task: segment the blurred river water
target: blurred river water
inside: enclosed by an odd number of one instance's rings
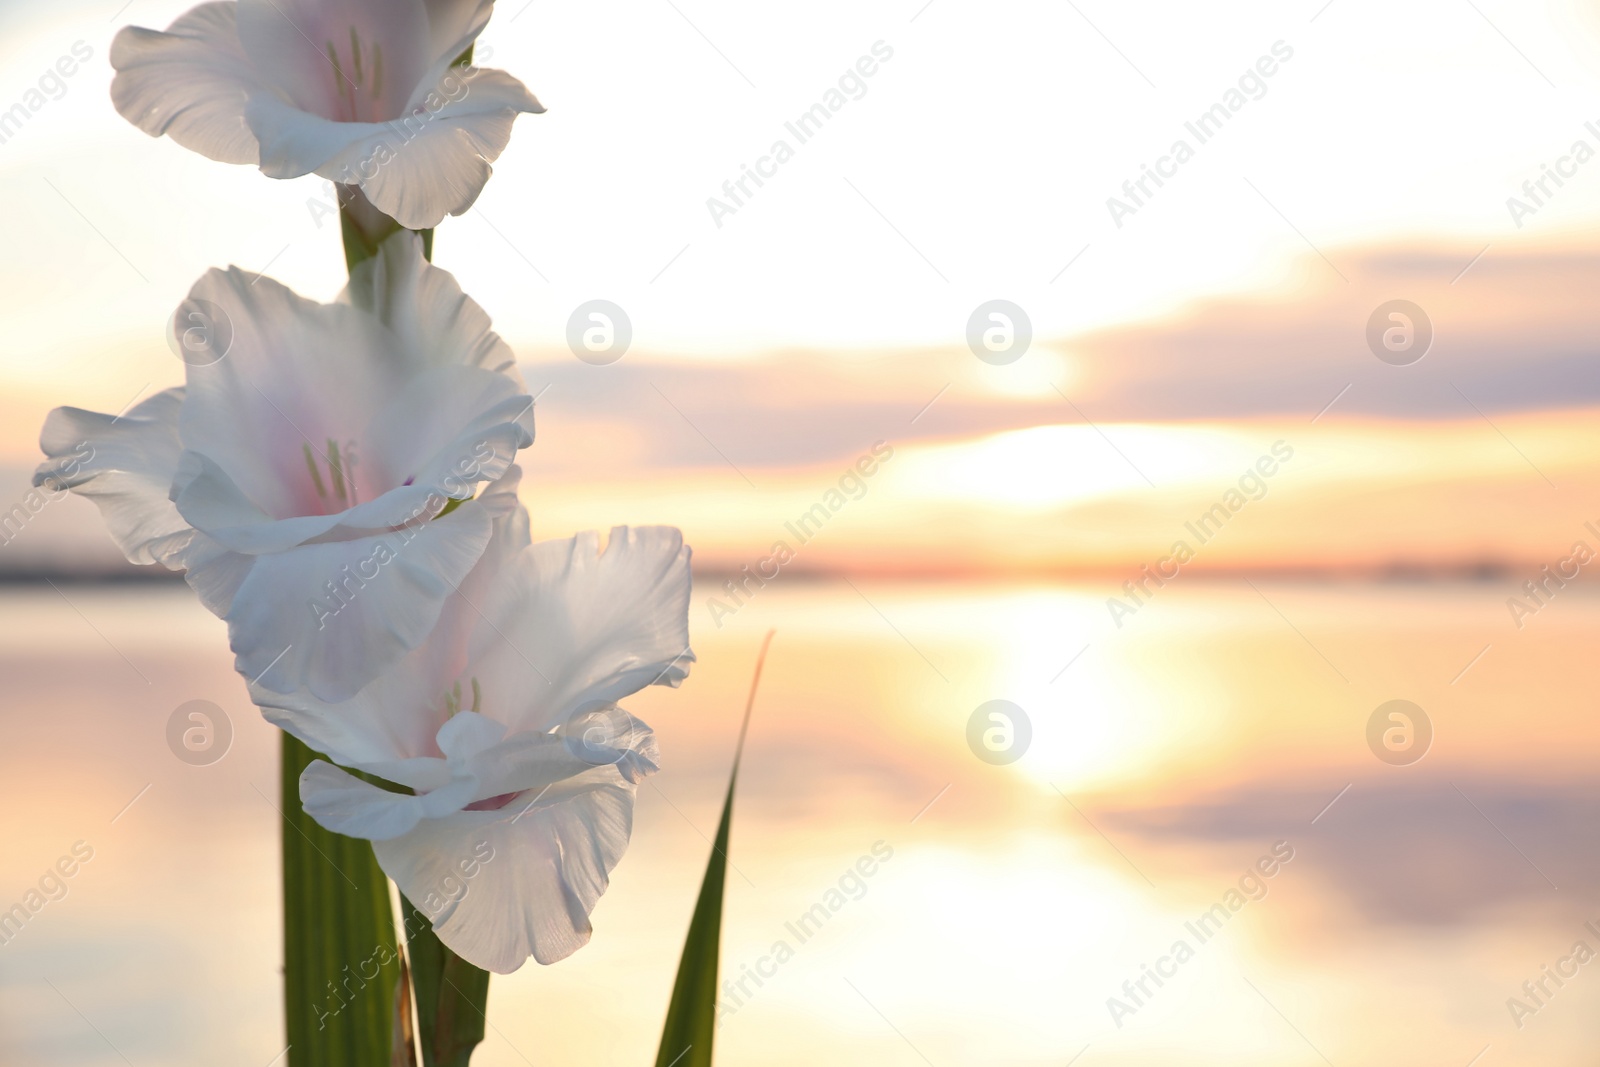
[[[1577,946],[1600,950],[1594,639],[1600,600],[1576,585],[1518,628],[1506,605],[1510,582],[1324,583],[1250,578],[1174,581],[1118,627],[1106,605],[1114,584],[996,584],[790,579],[775,582],[717,627],[705,604],[721,582],[703,579],[690,611],[699,662],[681,690],[652,690],[629,703],[660,734],[665,769],[640,788],[633,845],[596,912],[594,941],[567,962],[495,979],[479,1065],[650,1063],[716,819],[754,654],[767,627],[778,629],[757,703],[736,810],[723,951],[724,1010],[717,1051],[721,1064],[1276,1065],[1415,1063],[1576,1065],[1593,1061],[1600,976]],[[27,920],[0,929],[0,1061],[16,1064],[214,1066],[282,1063],[276,737],[248,704],[218,624],[179,586],[8,586],[0,596],[1,911],[21,904]],[[167,740],[173,710],[194,699],[222,707],[233,732],[225,756],[202,766],[178,759]]]

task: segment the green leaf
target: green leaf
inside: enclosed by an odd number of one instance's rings
[[[742,750],[761,673],[773,632],[769,632],[761,645],[736,749],[732,771],[718,830],[684,946],[655,1067],[712,1067],[721,926],[733,800]]]
[[[285,1003],[289,1067],[390,1067],[400,954],[386,877],[376,862],[370,842],[328,832],[306,815],[299,800],[299,775],[318,754],[284,732],[281,759]]]
[[[411,974],[417,1006],[417,1028],[420,1035],[424,1067],[467,1067],[473,1050],[484,1038],[490,973],[457,956],[439,940],[426,916],[402,895],[405,928],[410,949]]]

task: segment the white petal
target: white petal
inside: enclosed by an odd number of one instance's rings
[[[435,227],[447,215],[461,215],[472,205],[488,180],[493,162],[508,144],[514,120],[519,113],[541,113],[544,109],[519,81],[498,69],[448,70],[439,84],[414,103],[423,110],[376,130],[315,167],[319,175],[334,181],[359,184],[372,204],[410,230]],[[263,136],[263,156],[268,140]]]
[[[597,767],[610,768],[631,784],[659,770],[659,751],[655,736],[647,725],[623,711],[618,720],[604,724],[603,738],[587,738],[565,733],[519,733],[487,747],[469,757],[467,765],[480,786],[474,800],[487,800],[518,792],[526,797],[512,805],[542,798],[550,788],[566,788],[570,780],[587,780],[588,772]]]
[[[456,119],[499,112],[542,114],[546,109],[523,83],[506,71],[475,66],[449,67],[435,80],[418,85],[410,101],[408,115],[400,120],[403,125],[406,118]],[[496,157],[504,146],[504,142],[494,151]]]
[[[256,68],[278,94],[306,113],[350,121],[384,121],[402,114],[403,103],[431,67],[432,51],[427,10],[421,0],[240,0],[238,7],[239,35]],[[358,41],[362,54],[359,60],[352,50]]]
[[[195,452],[182,453],[172,493],[180,514],[198,530],[233,551],[254,555],[285,551],[315,541],[351,540],[418,526],[434,517],[451,498],[467,499],[478,482],[498,477],[508,468],[515,449],[529,443],[526,431],[509,418],[525,398],[511,397],[502,404],[504,410],[481,421],[487,424],[443,448],[416,484],[399,486],[376,499],[330,515],[306,515],[276,521],[256,507],[215,463]]]
[[[354,697],[344,702],[323,702],[304,690],[287,693],[276,693],[266,687],[276,679],[276,666],[259,682],[250,686],[251,695],[267,720],[319,751],[343,763],[407,785],[418,785],[393,767],[433,750],[435,733],[445,716],[442,698],[460,671],[440,670],[437,675],[448,675],[449,681],[424,670],[430,663],[416,662],[410,655],[393,668],[383,672]]]
[[[310,544],[281,553],[257,556],[225,616],[238,670],[247,678],[281,694],[304,687],[321,701],[346,701],[424,640],[437,621],[445,600],[473,568],[489,541],[492,525],[489,513],[469,505],[411,530],[346,541]]]
[[[332,438],[342,448],[391,400],[400,384],[385,363],[388,334],[373,318],[346,304],[321,304],[300,297],[277,282],[234,269],[210,271],[195,284],[185,307],[213,314],[218,308],[232,340],[215,342],[226,352],[214,363],[187,366],[187,398],[180,417],[183,445],[212,459],[261,511],[278,519],[322,513],[327,504],[315,494],[304,456],[308,445],[319,458]],[[359,462],[354,474],[364,500],[393,486],[370,484]]]
[[[427,756],[389,761],[382,761],[368,765],[353,766],[358,770],[372,774],[386,781],[410,788],[418,795],[431,794],[450,784],[457,776],[446,759],[439,756]],[[439,815],[449,814],[471,800],[470,794],[460,801],[440,808]]]
[[[435,932],[450,949],[477,966],[502,974],[518,969],[530,955],[544,965],[563,959],[589,941],[592,931],[589,918],[631,836],[635,786],[622,780],[612,768],[597,768],[548,792],[531,807],[520,799],[497,811],[467,811],[421,823],[408,835],[374,844],[377,859],[409,899],[433,920]]]
[[[184,568],[186,581],[206,609],[219,617],[225,616],[255,561],[254,555],[239,553],[197,531],[175,561]]]
[[[452,62],[477,38],[491,16],[493,9],[493,0],[423,0],[428,14],[432,52],[436,59]]]
[[[307,515],[276,521],[248,498],[228,474],[208,457],[196,452],[187,451],[182,454],[172,486],[173,502],[185,520],[231,550],[252,554],[287,550],[325,533],[339,522],[339,515]]]
[[[179,17],[165,33],[127,26],[113,40],[109,60],[117,73],[110,88],[114,106],[123,117],[154,137],[166,134],[183,146],[218,161],[239,164],[257,164],[259,157],[257,141],[244,120],[245,101],[262,86],[242,47],[235,20],[236,4],[229,2],[204,3]]]
[[[394,525],[431,515],[444,501],[422,506],[436,495],[461,498],[477,483],[500,477],[517,449],[531,443],[532,412],[517,374],[508,349],[488,328],[488,320],[445,273],[422,267],[415,237],[386,246],[384,277],[363,283],[364,305],[324,305],[303,299],[270,279],[252,279],[237,269],[210,272],[195,285],[185,309],[217,319],[216,342],[225,352],[216,362],[188,367],[188,400],[180,414],[183,444],[216,464],[193,463],[183,474],[178,505],[193,524],[242,552],[272,551],[319,536],[341,537]],[[343,450],[347,475],[363,502],[333,520],[323,514],[331,502],[307,469],[307,452],[324,477],[335,446]],[[382,314],[394,308],[390,328],[369,307]],[[268,530],[264,523],[292,519]]]
[[[506,726],[471,711],[462,711],[450,718],[440,729],[437,736],[437,742],[440,749],[452,762],[468,760],[494,747],[506,735]]]
[[[402,230],[382,242],[377,255],[359,263],[353,272],[345,298],[379,318],[399,342],[390,354],[396,368],[410,374],[435,365],[461,364],[504,373],[520,383],[512,350],[491,328],[490,318],[481,307],[463,292],[452,274],[425,261],[420,235]]]
[[[558,738],[572,758],[588,766],[612,766],[627,781],[635,783],[660,769],[660,753],[654,733],[646,724],[616,704],[605,704],[570,717],[551,735],[520,735]],[[491,796],[507,791],[514,786],[501,785],[496,772],[485,769],[482,775],[485,789],[495,788]],[[526,784],[514,783],[516,788],[536,788],[544,782]]]
[[[652,683],[678,685],[695,657],[690,653],[687,616],[690,591],[690,552],[675,529],[663,527],[613,528],[604,555],[593,532],[564,541],[542,542],[525,551],[481,607],[485,621],[473,638],[470,670],[481,679],[487,713],[508,723],[514,732],[549,730],[580,709],[615,701]]]
[[[478,483],[499,479],[513,462],[517,450],[532,445],[533,399],[522,393],[518,384],[507,376],[473,367],[452,366],[429,369],[418,375],[374,421],[364,437],[368,453],[392,483],[410,479],[415,486],[428,487],[456,500],[469,497]]]
[[[424,819],[436,819],[460,810],[477,785],[470,776],[457,777],[437,790],[421,795],[392,792],[366,782],[327,762],[315,759],[303,771],[299,780],[300,795],[305,811],[323,827],[333,832],[375,841],[399,837],[410,832]]]
[[[490,512],[496,519],[495,547],[504,552],[504,559],[509,559],[529,545],[531,540],[528,514],[517,496],[522,470],[514,463],[499,480],[484,487],[475,502]]]
[[[98,507],[116,543],[131,562],[143,564],[158,562],[175,567],[174,558],[187,544],[192,531],[168,497],[179,462],[178,415],[185,393],[178,387],[154,395],[119,417],[62,407],[50,412],[41,435],[41,448],[50,459],[36,470],[34,484],[56,492],[63,486],[92,500]]]
[[[429,369],[416,376],[360,436],[363,472],[378,483],[397,485],[378,497],[331,516],[307,516],[225,533],[205,525],[188,505],[189,491],[180,468],[178,507],[191,522],[242,551],[274,551],[315,540],[347,540],[401,527],[410,529],[435,517],[450,500],[471,500],[482,483],[500,480],[511,467],[517,451],[532,445],[533,402],[510,377],[474,367],[448,366]],[[218,519],[236,512],[218,508]]]
[[[269,177],[283,179],[299,177],[328,167],[331,161],[388,130],[387,123],[338,121],[304,109],[270,93],[262,93],[251,97],[245,108],[246,123],[260,145],[260,168]],[[348,184],[356,184],[352,175],[331,179]]]
[[[265,683],[277,683],[276,666],[263,683],[250,686],[251,696],[269,720],[321,752],[341,762],[417,788],[427,784],[395,775],[392,765],[412,757],[439,755],[435,739],[447,716],[444,695],[457,682],[467,680],[467,641],[480,619],[476,605],[484,603],[505,561],[528,544],[527,513],[516,501],[517,467],[464,508],[481,509],[494,519],[494,532],[489,546],[467,577],[446,601],[432,632],[420,647],[380,675],[347,702],[323,702],[306,691],[274,692]]]

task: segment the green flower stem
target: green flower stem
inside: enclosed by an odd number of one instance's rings
[[[484,1038],[490,973],[457,956],[440,942],[427,918],[407,899],[402,897],[403,913],[409,948],[423,1067],[467,1067],[473,1050]]]
[[[485,1032],[489,974],[457,956],[439,941],[426,917],[402,897],[406,937],[410,950],[409,991],[415,998],[417,1017],[411,1020],[387,878],[377,863],[370,842],[328,832],[305,813],[299,799],[299,775],[318,754],[285,732],[282,736],[281,776],[285,959],[285,1001],[289,1067],[409,1067],[417,1062],[409,1043],[414,1027],[425,1067],[465,1067]],[[404,227],[374,207],[357,186],[336,185],[347,269],[376,256],[383,241]],[[425,258],[432,262],[433,229],[420,230]],[[469,65],[474,51],[470,46],[454,64]]]
[[[298,778],[317,754],[289,734],[283,732],[281,768],[285,1002],[289,1067],[388,1067],[401,953],[391,910],[387,877],[378,865],[369,842],[328,832],[305,813],[299,800]]]

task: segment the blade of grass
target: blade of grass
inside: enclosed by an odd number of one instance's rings
[[[769,630],[760,649],[738,739],[730,780],[715,841],[689,928],[665,1022],[656,1067],[708,1067],[712,1064],[721,927],[733,801],[740,761],[765,658],[774,633]]]

